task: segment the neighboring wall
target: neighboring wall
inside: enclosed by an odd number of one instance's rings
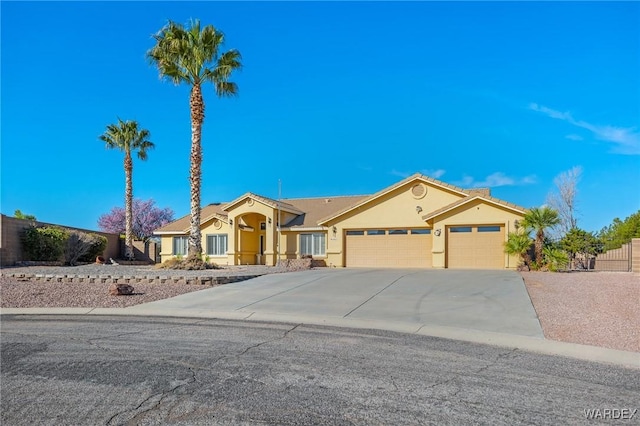
[[[155,264],[157,260],[158,253],[157,252],[157,244],[150,241],[146,242],[138,240],[133,240],[134,258],[135,261],[141,261],[150,263]],[[120,253],[126,253],[126,245],[124,239],[120,239]],[[110,260],[107,257],[106,260]]]
[[[632,239],[632,271],[636,273],[640,273],[640,238],[634,238],[636,239]]]
[[[82,229],[35,221],[14,218],[4,215],[0,215],[0,266],[14,266],[16,262],[30,260],[24,258],[23,254],[21,238],[22,230],[33,225],[40,227],[43,226],[58,226],[67,229],[102,235],[107,238],[107,246],[103,255],[108,260],[111,256],[115,259],[120,257],[120,240],[119,235],[99,232],[90,230]]]

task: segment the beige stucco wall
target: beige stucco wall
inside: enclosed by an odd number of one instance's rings
[[[287,259],[299,258],[299,233],[322,232],[326,235],[326,256],[324,260],[328,266],[342,267],[345,263],[345,231],[353,229],[381,228],[385,229],[428,228],[441,231],[439,236],[433,233],[433,267],[444,268],[446,264],[446,227],[454,225],[501,225],[505,227],[505,242],[509,232],[515,231],[514,220],[522,220],[522,214],[508,208],[485,201],[476,200],[454,209],[426,222],[422,218],[426,215],[461,199],[465,196],[453,190],[420,180],[413,180],[359,207],[323,224],[326,230],[297,230],[287,229],[277,234],[277,209],[249,197],[234,204],[228,212],[229,224],[223,223],[221,228],[216,228],[211,221],[203,227],[203,249],[206,249],[206,234],[228,233],[228,251],[226,259],[210,259],[216,263],[233,265],[244,264],[254,264],[259,250],[259,236],[264,234],[265,244],[263,263],[274,266],[278,258]],[[172,236],[162,236],[162,261],[171,256]],[[426,194],[417,198],[411,190],[418,182],[427,188]],[[517,267],[518,258],[505,255],[505,268]],[[280,223],[286,223],[296,215],[282,211]],[[253,228],[253,232],[241,230],[241,224]],[[265,222],[266,230],[260,230],[260,222]]]
[[[282,231],[280,237],[280,251],[282,259],[295,259],[299,257],[299,233],[290,231]]]
[[[201,224],[201,243],[203,251],[206,255],[206,241],[207,235],[218,234],[227,234],[229,239],[230,229],[228,224],[216,218],[213,218]],[[160,254],[162,262],[175,257],[173,250],[173,238],[176,236],[184,236],[188,237],[188,234],[177,234],[173,235],[161,235],[161,252]],[[225,256],[209,256],[210,261],[219,265],[228,265],[228,256],[224,255]]]
[[[446,264],[446,230],[448,226],[465,225],[502,225],[505,229],[505,242],[509,232],[515,232],[514,220],[522,220],[522,215],[511,210],[485,202],[481,200],[474,200],[433,219],[431,222],[434,230],[440,230],[440,235],[433,234],[433,242],[432,251],[434,268],[444,268]],[[518,263],[518,257],[505,254],[504,262],[505,268],[516,268]]]

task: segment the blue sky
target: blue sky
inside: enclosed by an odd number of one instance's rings
[[[1,2],[1,212],[11,216],[16,208],[47,222],[96,229],[98,216],[124,204],[123,153],[107,150],[97,137],[118,118],[136,121],[150,131],[156,147],[145,162],[134,162],[134,196],[154,199],[159,207],[171,207],[179,217],[188,213],[189,197],[188,168],[190,133],[188,89],[159,80],[157,70],[145,61],[145,52],[153,46],[152,36],[170,19],[184,24],[196,17],[225,31],[227,48],[237,48],[242,53],[244,68],[235,78],[241,95],[233,99],[217,99],[212,87],[205,87],[206,117],[203,130],[203,204],[231,200],[248,191],[276,198],[280,178],[283,197],[371,194],[417,171],[463,187],[490,186],[495,196],[526,207],[543,205],[556,175],[578,165],[584,169],[578,195],[579,227],[597,231],[617,217],[624,218],[640,209],[640,3],[634,2],[469,2],[193,2]]]

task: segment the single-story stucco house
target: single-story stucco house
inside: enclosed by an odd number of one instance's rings
[[[345,196],[275,200],[248,192],[227,204],[209,204],[201,210],[202,247],[209,260],[221,265],[261,264],[275,265],[278,259],[294,259],[308,254],[329,266],[342,267],[472,268],[494,269],[517,268],[518,258],[504,254],[504,243],[509,232],[515,231],[527,209],[490,196],[489,189],[465,189],[419,174],[415,174],[370,196]],[[185,216],[158,229],[154,234],[161,237],[161,257],[163,262],[175,256],[186,256],[189,231],[189,216]]]

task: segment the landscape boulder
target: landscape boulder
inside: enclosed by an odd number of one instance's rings
[[[134,287],[130,285],[126,284],[114,284],[116,283],[109,285],[109,294],[114,296],[121,295],[132,295],[134,291]]]

